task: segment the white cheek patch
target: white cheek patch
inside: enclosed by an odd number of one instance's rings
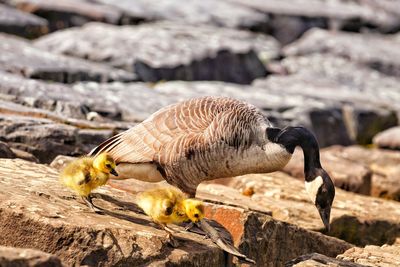
[[[305,187],[308,194],[312,202],[315,204],[316,198],[318,191],[318,190],[323,183],[323,180],[321,176],[318,176],[313,180],[309,182],[305,181]]]

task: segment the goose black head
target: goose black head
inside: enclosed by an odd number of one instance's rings
[[[310,131],[303,127],[287,127],[283,129],[271,128],[267,128],[267,136],[270,141],[281,144],[288,152],[293,153],[296,146],[300,146],[302,148],[304,156],[304,163],[305,185],[306,190],[311,200],[317,208],[324,225],[329,232],[331,226],[329,225],[331,209],[335,194],[335,190],[334,185],[329,175],[321,166],[318,142],[315,137]]]

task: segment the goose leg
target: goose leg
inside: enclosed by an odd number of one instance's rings
[[[173,234],[177,232],[176,231],[170,228],[165,224],[159,224],[167,233],[167,238],[168,242],[172,247],[177,248],[179,246],[179,242],[174,238]]]
[[[85,203],[92,211],[96,213],[101,214],[103,213],[101,209],[97,207],[93,204],[92,199],[90,196],[83,196],[81,197],[82,199]]]

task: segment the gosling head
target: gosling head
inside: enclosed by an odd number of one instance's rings
[[[318,210],[321,218],[328,233],[330,229],[330,216],[332,204],[335,196],[335,188],[333,183],[326,171],[321,168],[317,168],[313,174],[314,175],[306,177],[305,186],[307,192],[312,202],[314,203]]]
[[[95,158],[93,162],[93,166],[97,169],[105,173],[110,174],[110,173],[114,175],[114,176],[118,176],[118,174],[115,170],[116,166],[116,164],[112,157],[108,154],[106,153],[102,153]]]
[[[185,199],[183,202],[183,204],[185,208],[186,214],[190,221],[194,223],[196,223],[203,219],[204,217],[204,206],[202,202],[198,200],[192,199]]]

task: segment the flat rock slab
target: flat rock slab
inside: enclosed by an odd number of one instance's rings
[[[314,29],[309,31],[297,41],[285,47],[283,52],[286,56],[303,55],[314,53],[326,53],[347,58],[351,60],[388,75],[398,77],[400,73],[400,52],[397,48],[400,44],[400,39],[395,35],[364,34],[337,32],[331,32],[318,29]]]
[[[316,253],[310,253],[312,254],[303,255],[286,263],[285,267],[336,267],[365,267],[365,265],[362,265],[349,261],[342,260],[334,258],[328,257],[324,255]]]
[[[363,164],[372,170],[371,191],[372,196],[385,198],[400,201],[400,186],[399,182],[400,172],[400,153],[396,151],[385,150],[381,149],[369,149],[358,146],[343,147],[335,146],[326,150],[326,153],[334,156],[343,158],[343,159]]]
[[[270,1],[256,0],[249,1],[243,0],[228,0],[232,2],[266,13],[270,18],[266,32],[271,34],[283,43],[288,43],[296,39],[307,30],[314,27],[340,29],[341,30],[360,31],[370,27],[374,31],[386,32],[397,31],[400,24],[400,20],[392,10],[398,10],[399,7],[396,1],[381,1],[385,4],[376,4],[375,1],[352,1],[338,0],[334,1],[308,0],[294,0],[284,1],[274,0]]]
[[[278,44],[272,37],[231,29],[225,29],[211,26],[185,25],[168,22],[149,24],[144,24],[137,26],[124,26],[120,27],[98,23],[89,23],[80,28],[70,29],[50,34],[45,37],[38,39],[35,43],[36,47],[59,54],[65,54],[100,62],[105,62],[113,66],[135,72],[141,81],[178,80],[219,80],[244,84],[249,83],[256,78],[266,76],[267,72],[261,62],[260,57],[266,60],[277,57],[279,51]]]
[[[344,253],[336,257],[343,260],[350,261],[367,266],[378,266],[385,267],[398,266],[400,259],[400,246],[398,245],[388,246],[390,245],[385,245],[381,247],[375,246],[367,246],[363,248],[359,248],[355,247],[348,250]]]
[[[210,184],[199,186],[197,193],[197,197],[206,201],[205,213],[205,217],[216,221],[223,226],[231,233],[234,244],[241,252],[257,262],[257,266],[283,266],[285,262],[301,255],[313,252],[317,252],[334,257],[353,246],[341,240],[320,234],[316,232],[306,230],[297,226],[280,221],[275,220],[271,215],[270,209],[266,204],[262,207],[252,199],[244,196],[232,188]],[[135,194],[135,193],[152,188],[165,186],[167,182],[153,183],[146,183],[133,179],[128,180],[112,180],[108,182],[111,187]],[[219,188],[214,191],[215,186]]]
[[[119,10],[110,6],[103,5],[88,1],[82,0],[61,0],[57,1],[35,0],[6,0],[8,4],[12,5],[23,11],[31,13],[44,18],[48,21],[50,31],[60,30],[61,29],[71,27],[81,26],[86,23],[92,21],[97,21],[114,24],[118,24],[122,18],[122,11]]]
[[[307,229],[320,231],[324,232],[323,225],[316,208],[311,202],[304,188],[304,182],[299,181],[288,175],[281,172],[277,172],[269,174],[256,174],[218,180],[213,184],[207,184],[205,189],[201,189],[222,199],[227,195],[233,194],[232,191],[240,192],[250,188],[254,191],[250,198],[254,206],[259,206],[266,210],[271,210],[273,218],[291,223]],[[331,230],[328,234],[357,245],[373,244],[380,245],[387,243],[392,244],[400,234],[400,203],[395,201],[386,200],[347,192],[337,188],[331,215]]]
[[[265,26],[268,21],[268,16],[251,8],[245,7],[226,1],[219,1],[207,0],[201,1],[193,0],[189,0],[183,3],[172,0],[165,0],[161,1],[153,0],[121,0],[117,1],[109,0],[96,0],[96,2],[108,5],[119,9],[124,12],[125,22],[141,20],[148,21],[162,20],[175,21],[184,24],[190,23],[201,24],[234,28],[261,29]]]
[[[37,250],[24,248],[8,247],[4,246],[0,246],[0,266],[5,267],[10,267],[14,266],[23,267],[33,267],[37,266],[46,267],[61,267],[63,266],[60,260],[54,255]]]
[[[0,231],[0,243],[7,246],[21,246],[34,248],[56,255],[68,266],[74,265],[101,266],[117,266],[126,265],[133,266],[153,264],[159,266],[169,265],[178,266],[224,266],[224,254],[208,240],[199,235],[187,233],[177,235],[180,244],[179,248],[174,249],[168,245],[165,232],[157,228],[150,222],[148,217],[129,210],[134,208],[134,195],[104,186],[97,190],[95,204],[105,209],[105,215],[94,214],[88,210],[87,206],[77,201],[71,192],[60,185],[58,181],[58,174],[53,168],[20,160],[10,160],[0,159]]]
[[[377,134],[373,139],[373,143],[380,148],[385,148],[389,149],[400,150],[400,127],[393,127]]]
[[[348,191],[365,195],[370,195],[372,183],[372,171],[366,166],[364,164],[344,159],[329,152],[329,147],[327,151],[323,150],[321,152],[321,163],[325,170],[327,171],[334,182],[335,186],[347,191]],[[300,180],[304,181],[304,162],[303,151],[300,149],[296,149],[290,161],[285,167],[283,171]]]
[[[48,31],[48,24],[46,20],[37,16],[12,8],[2,4],[0,4],[0,32],[3,32],[16,35],[27,38],[35,38],[47,33]]]
[[[115,81],[133,81],[137,79],[134,74],[121,70],[115,69],[108,66],[66,56],[54,54],[37,48],[33,46],[28,42],[19,38],[4,34],[0,34],[0,70],[15,73],[26,77],[38,79],[48,80],[65,83],[72,83],[78,81],[96,81],[100,82]]]

